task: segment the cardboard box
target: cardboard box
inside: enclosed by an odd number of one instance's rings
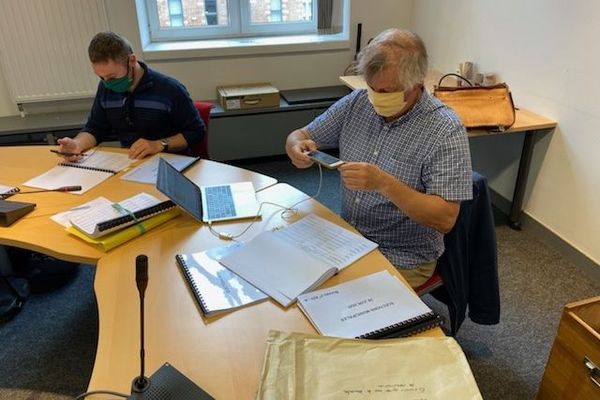
[[[279,94],[279,90],[269,83],[254,83],[252,84],[246,84],[222,86],[217,86],[217,96],[220,104],[224,110],[238,110],[259,108],[272,107],[279,107],[280,99]]]

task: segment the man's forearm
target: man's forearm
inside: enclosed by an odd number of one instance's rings
[[[379,192],[391,201],[407,215],[416,222],[434,229],[440,232],[445,233],[449,232],[455,224],[459,209],[460,203],[456,202],[448,201],[439,196],[423,193],[413,189],[387,173],[383,184]]]
[[[188,148],[188,143],[183,134],[182,133],[178,133],[178,134],[168,137],[168,151],[171,152],[179,152]]]

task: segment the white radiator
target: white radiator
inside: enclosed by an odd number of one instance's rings
[[[108,30],[108,24],[103,0],[0,0],[0,61],[3,76],[12,98],[17,103],[83,98],[94,96],[98,83],[98,78],[93,74],[87,53],[87,48],[92,37],[98,32]]]

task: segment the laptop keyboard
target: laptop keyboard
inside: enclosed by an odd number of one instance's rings
[[[225,185],[223,186],[215,186],[205,187],[208,220],[213,220],[223,218],[232,217],[236,216],[234,203],[230,185]]]

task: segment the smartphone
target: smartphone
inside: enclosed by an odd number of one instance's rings
[[[308,153],[307,155],[314,161],[325,167],[330,169],[334,169],[338,167],[345,162],[333,156],[323,152],[316,150]]]

